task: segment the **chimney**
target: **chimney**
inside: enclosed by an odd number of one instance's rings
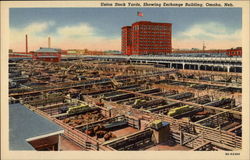
[[[203,40],[203,50],[204,52],[206,48],[205,43]]]
[[[49,38],[48,36],[48,48],[51,48],[50,36]]]
[[[26,36],[26,55],[28,52],[28,37],[26,33],[25,38]]]

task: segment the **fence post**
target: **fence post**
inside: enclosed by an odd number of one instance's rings
[[[61,132],[58,136],[58,151],[61,151]]]
[[[99,151],[99,142],[97,142],[97,146],[96,147],[97,151]]]
[[[141,119],[139,117],[138,122],[138,129],[141,130]]]
[[[180,145],[184,145],[183,144],[184,137],[182,131],[180,129]]]
[[[236,135],[235,134],[233,135],[234,147],[237,148],[237,146]]]

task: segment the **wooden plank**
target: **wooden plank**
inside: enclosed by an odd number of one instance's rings
[[[159,96],[154,96],[146,94],[136,92],[125,90],[117,90],[120,91],[125,92],[141,96],[154,98],[159,99],[161,99],[174,102],[181,103],[188,105],[194,106],[196,107],[200,107],[214,110],[219,111],[232,113],[238,115],[242,115],[242,113],[241,112],[228,109],[225,109],[217,107],[212,106],[202,105],[190,102],[189,102],[178,100],[173,99]]]

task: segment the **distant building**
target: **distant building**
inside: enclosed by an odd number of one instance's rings
[[[81,54],[76,50],[67,50],[67,54]]]
[[[198,51],[200,49],[196,48],[193,48],[190,50],[194,51]]]
[[[189,55],[193,54],[206,55],[223,56],[242,56],[242,48],[240,47],[236,47],[238,48],[224,49],[217,49],[203,50],[199,50],[193,49],[189,50],[185,49],[174,49],[172,52],[172,54],[182,54]]]
[[[103,51],[105,55],[106,54],[111,54],[112,55],[121,54],[121,52],[116,50],[106,50],[108,51]]]
[[[85,54],[86,51],[82,49],[68,49],[66,54],[71,55],[76,55]]]
[[[232,48],[227,50],[227,55],[230,56],[242,56],[242,47],[238,47],[236,48]]]
[[[147,21],[140,21],[132,24],[132,26],[126,26],[122,27],[122,54],[131,55],[163,55],[171,53],[172,47],[172,24],[170,23],[158,23]]]
[[[32,53],[30,51],[29,53],[23,52],[10,52],[9,54],[9,58],[21,58],[19,59],[24,58],[31,58],[32,57]]]
[[[51,62],[57,62],[61,61],[61,49],[51,48],[43,48],[41,47],[40,49],[34,52],[32,58],[33,60],[37,60]]]

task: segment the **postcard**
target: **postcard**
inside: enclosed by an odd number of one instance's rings
[[[146,159],[238,159],[242,160],[249,159],[249,14],[249,1],[179,1],[174,1],[31,1],[1,2],[1,143],[2,159]]]

